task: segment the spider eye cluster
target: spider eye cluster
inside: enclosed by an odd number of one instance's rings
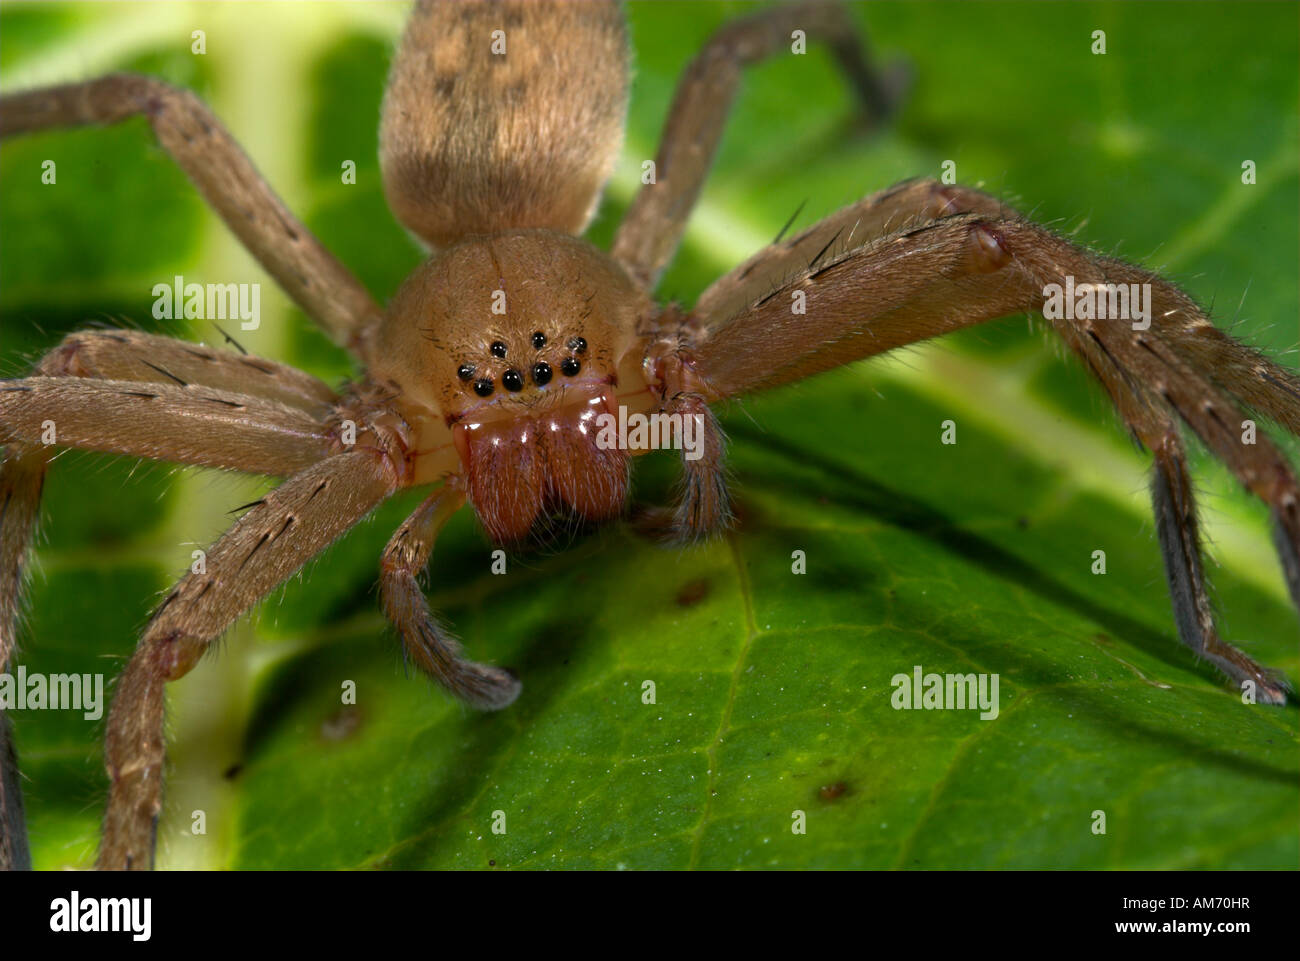
[[[479,397],[488,397],[495,391],[496,381],[485,371],[481,373],[478,365],[466,362],[457,367],[457,378],[471,387]],[[560,360],[558,366],[561,373],[567,377],[575,377],[583,368],[580,358],[588,349],[587,341],[581,336],[568,337],[565,343],[569,353]],[[527,370],[535,386],[541,387],[551,382],[554,376],[554,369],[548,361],[537,359]],[[518,368],[512,366],[507,368],[500,374],[500,384],[504,389],[513,393],[521,391],[525,385],[525,374]],[[489,344],[489,353],[494,358],[505,360],[510,352],[508,345],[499,339]],[[528,340],[534,351],[544,350],[550,341],[543,331],[535,331]]]

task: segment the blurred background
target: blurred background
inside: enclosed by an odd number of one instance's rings
[[[441,538],[429,572],[429,596],[475,656],[515,667],[526,683],[521,701],[499,716],[472,715],[402,669],[399,646],[378,615],[373,587],[379,551],[421,495],[399,496],[232,631],[215,656],[170,689],[171,770],[160,840],[160,867],[1293,867],[1297,858],[1297,709],[1245,710],[1218,676],[1178,646],[1146,496],[1147,457],[1133,449],[1090,379],[1035,322],[1009,319],[734,406],[726,412],[742,526],[732,539],[686,552],[666,551],[617,526],[567,547],[514,558],[506,578],[488,574],[489,548],[464,511]],[[876,2],[849,6],[875,53],[908,63],[915,79],[899,115],[885,130],[866,130],[830,58],[817,48],[750,69],[687,239],[658,293],[688,306],[709,282],[768,242],[802,202],[796,230],[876,189],[956,163],[958,181],[986,188],[1080,242],[1163,271],[1240,336],[1294,366],[1300,337],[1297,6],[1268,3],[1065,4]],[[201,94],[284,199],[382,302],[423,256],[385,209],[376,157],[378,115],[389,55],[409,7],[403,3],[6,3],[0,11],[0,90],[74,81],[121,69],[146,72]],[[7,140],[0,151],[0,375],[17,376],[67,332],[99,319],[214,343],[206,322],[153,320],[151,287],[162,281],[262,283],[262,327],[239,336],[246,349],[339,382],[356,373],[207,211],[141,119],[112,127]],[[262,481],[69,452],[52,471],[20,659],[30,671],[119,671],[159,593],[231,522],[231,510],[266,489]],[[1199,448],[1195,465],[1224,635],[1297,678],[1297,627],[1269,542],[1265,513]],[[16,714],[34,858],[43,869],[89,865],[105,792],[97,724],[69,711]],[[753,3],[629,3],[635,78],[623,157],[589,237],[605,248],[654,148],[678,75],[713,31]],[[1001,675],[1002,717],[984,723],[968,712],[893,712],[889,678],[913,668]],[[670,497],[675,464],[665,455],[639,463],[638,504]],[[958,423],[958,445],[938,444],[943,420]],[[793,810],[809,813],[808,835],[791,835]],[[1095,809],[1109,812],[1108,835],[1089,831]],[[807,553],[808,575],[790,575],[792,551]],[[339,704],[346,680],[358,683],[358,705]],[[1107,551],[1107,575],[1090,573],[1095,549]],[[508,834],[490,833],[495,810],[507,811]],[[42,161],[56,161],[57,184],[41,184]],[[657,704],[641,703],[645,679],[657,683]]]

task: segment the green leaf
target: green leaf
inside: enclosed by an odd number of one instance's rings
[[[515,667],[525,682],[521,700],[501,714],[470,713],[407,671],[374,603],[377,555],[421,493],[398,496],[230,633],[218,653],[170,688],[171,768],[159,866],[240,868],[1293,867],[1299,855],[1296,708],[1249,707],[1177,642],[1145,492],[1147,461],[1128,444],[1098,389],[1047,337],[1015,318],[736,404],[725,411],[741,522],[734,537],[700,549],[666,551],[620,525],[489,574],[489,547],[465,513],[441,537],[429,574],[429,598],[477,658]],[[942,163],[1081,241],[1162,269],[1242,336],[1280,355],[1297,347],[1298,59],[1293,7],[1238,2],[1146,5],[873,3],[853,11],[877,51],[910,62],[916,83],[895,125],[865,137],[831,59],[818,49],[751,68],[687,240],[659,292],[683,303],[771,237],[804,199],[800,226],[902,177],[939,175]],[[402,7],[332,3],[259,7],[255,16],[222,4],[3,7],[3,89],[134,67],[198,89],[296,211],[383,298],[420,258],[384,206],[375,159],[378,103]],[[0,160],[0,359],[7,376],[84,322],[109,314],[194,340],[213,336],[199,324],[152,321],[150,286],[173,276],[263,283],[263,326],[244,345],[336,381],[353,371],[204,209],[141,120],[119,126],[6,141]],[[30,671],[118,671],[160,590],[264,483],[70,453],[56,461],[19,660]],[[1297,625],[1270,547],[1265,514],[1206,453],[1195,456],[1224,634],[1296,679]],[[71,712],[16,712],[34,856],[44,869],[90,864],[105,790],[98,744],[104,724]],[[677,77],[714,27],[753,9],[745,4],[631,4],[636,67],[627,145],[591,239],[605,247],[654,147]],[[893,710],[891,679],[923,671],[997,675],[1001,712]],[[638,503],[669,498],[676,465],[664,454],[638,465]],[[191,30],[207,30],[208,54],[189,54]],[[42,160],[57,160],[58,185],[40,184]],[[1241,184],[1242,161],[1256,161],[1258,184]],[[345,159],[357,161],[357,185],[338,179]],[[940,445],[941,422],[952,419],[959,442]],[[1107,31],[1107,54],[1090,53],[1096,29]],[[341,704],[343,682],[356,683],[358,704]],[[1097,549],[1106,551],[1106,575],[1090,572]],[[805,552],[808,573],[792,574],[793,552]],[[201,809],[208,834],[190,832]]]

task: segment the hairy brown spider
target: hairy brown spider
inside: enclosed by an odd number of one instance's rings
[[[481,709],[505,708],[521,690],[512,673],[468,660],[435,621],[416,580],[445,521],[468,501],[494,542],[519,541],[560,513],[600,522],[620,516],[628,494],[630,461],[649,445],[600,443],[602,415],[678,414],[703,428],[703,446],[682,458],[683,494],[667,522],[677,540],[721,532],[730,521],[721,436],[709,405],[1012,313],[1042,313],[1103,384],[1134,437],[1154,453],[1153,502],[1179,636],[1188,647],[1269,704],[1286,700],[1283,682],[1218,637],[1208,599],[1180,418],[1270,507],[1287,584],[1300,605],[1300,519],[1295,472],[1267,438],[1242,443],[1242,409],[1252,408],[1300,434],[1300,378],[1214,328],[1200,308],[1167,281],[1122,261],[1099,257],[1026,220],[986,193],[927,180],[909,181],[873,195],[760,252],[710,286],[690,311],[656,304],[651,292],[677,246],[714,155],[742,67],[786,50],[795,29],[831,46],[873,116],[884,114],[891,98],[836,5],[778,6],[728,25],[708,45],[682,78],[655,163],[657,178],[640,190],[607,255],[579,238],[595,210],[620,145],[627,92],[627,41],[614,3],[419,2],[406,31],[384,99],[381,140],[385,193],[398,219],[435,249],[383,309],[279,201],[216,118],[192,95],[143,76],[123,75],[0,97],[0,136],[147,116],[161,142],[227,224],[291,297],[362,364],[366,375],[340,394],[304,372],[237,353],[119,329],[74,334],[42,359],[30,377],[0,383],[0,666],[12,653],[23,563],[33,535],[45,472],[54,450],[64,446],[286,478],[209,550],[205,572],[186,575],[157,607],[119,684],[107,726],[106,763],[111,783],[99,867],[151,867],[162,799],[164,684],[185,675],[233,621],[399,489],[433,486],[431,494],[393,536],[381,561],[381,602],[415,663],[459,698]],[[0,727],[0,867],[26,863],[21,804],[6,725]],[[1098,310],[1068,319],[1049,308],[1052,287],[1094,293]],[[1119,316],[1118,290],[1149,290],[1148,317]]]

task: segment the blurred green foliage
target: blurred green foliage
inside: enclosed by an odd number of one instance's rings
[[[1087,376],[1019,318],[1009,320],[737,405],[726,414],[742,524],[734,538],[690,552],[663,551],[617,526],[562,551],[512,559],[510,577],[488,575],[488,549],[467,513],[454,520],[431,563],[429,595],[477,657],[517,668],[526,685],[519,703],[499,715],[471,714],[402,670],[398,645],[376,612],[372,587],[379,550],[419,495],[397,497],[231,633],[216,656],[172,688],[173,758],[160,867],[1294,867],[1300,853],[1295,709],[1249,709],[1177,643],[1145,499],[1144,466]],[[942,163],[1082,241],[1163,269],[1243,336],[1279,354],[1297,347],[1297,8],[1288,4],[873,3],[854,12],[875,48],[910,63],[916,82],[895,125],[867,136],[829,59],[818,49],[749,70],[695,224],[660,293],[684,302],[770,237],[805,199],[800,225],[906,176],[937,176]],[[298,213],[383,298],[421,258],[385,208],[375,159],[378,106],[401,4],[6,4],[0,12],[0,85],[81,79],[111,69],[147,70],[204,95]],[[246,338],[248,348],[339,381],[353,368],[233,245],[138,119],[113,129],[52,133],[4,143],[0,158],[0,362],[7,377],[85,321],[112,316],[195,340],[214,337],[199,323],[152,321],[150,287],[167,278],[263,282],[264,327]],[[52,476],[21,658],[30,671],[118,671],[158,593],[262,483],[76,453],[60,457]],[[1227,635],[1296,678],[1297,633],[1259,509],[1198,451],[1203,506],[1223,564],[1214,574]],[[96,724],[54,711],[17,715],[34,854],[40,868],[88,865],[104,793]],[[715,27],[753,8],[743,3],[632,3],[635,77],[625,156],[590,238],[605,246],[653,149],[677,76]],[[915,666],[1001,675],[1001,716],[891,710],[890,678]],[[640,502],[668,496],[674,464],[666,455],[641,465]],[[958,445],[938,444],[940,422],[958,421]],[[42,160],[57,161],[58,185],[40,185]],[[344,680],[357,682],[357,707],[339,705]],[[807,552],[808,574],[790,574],[792,551]],[[1245,159],[1258,163],[1258,184],[1241,185]],[[1107,575],[1089,572],[1097,548],[1107,550]],[[357,185],[339,181],[345,159],[357,162]],[[1107,812],[1108,834],[1091,833],[1093,811]],[[1106,31],[1107,54],[1091,54],[1093,30]],[[207,54],[190,54],[195,29],[206,31]],[[792,812],[807,812],[807,835],[792,834]],[[207,835],[190,833],[194,810],[206,812]],[[642,704],[643,681],[656,682],[657,704]],[[505,811],[507,834],[491,833],[494,811]]]

